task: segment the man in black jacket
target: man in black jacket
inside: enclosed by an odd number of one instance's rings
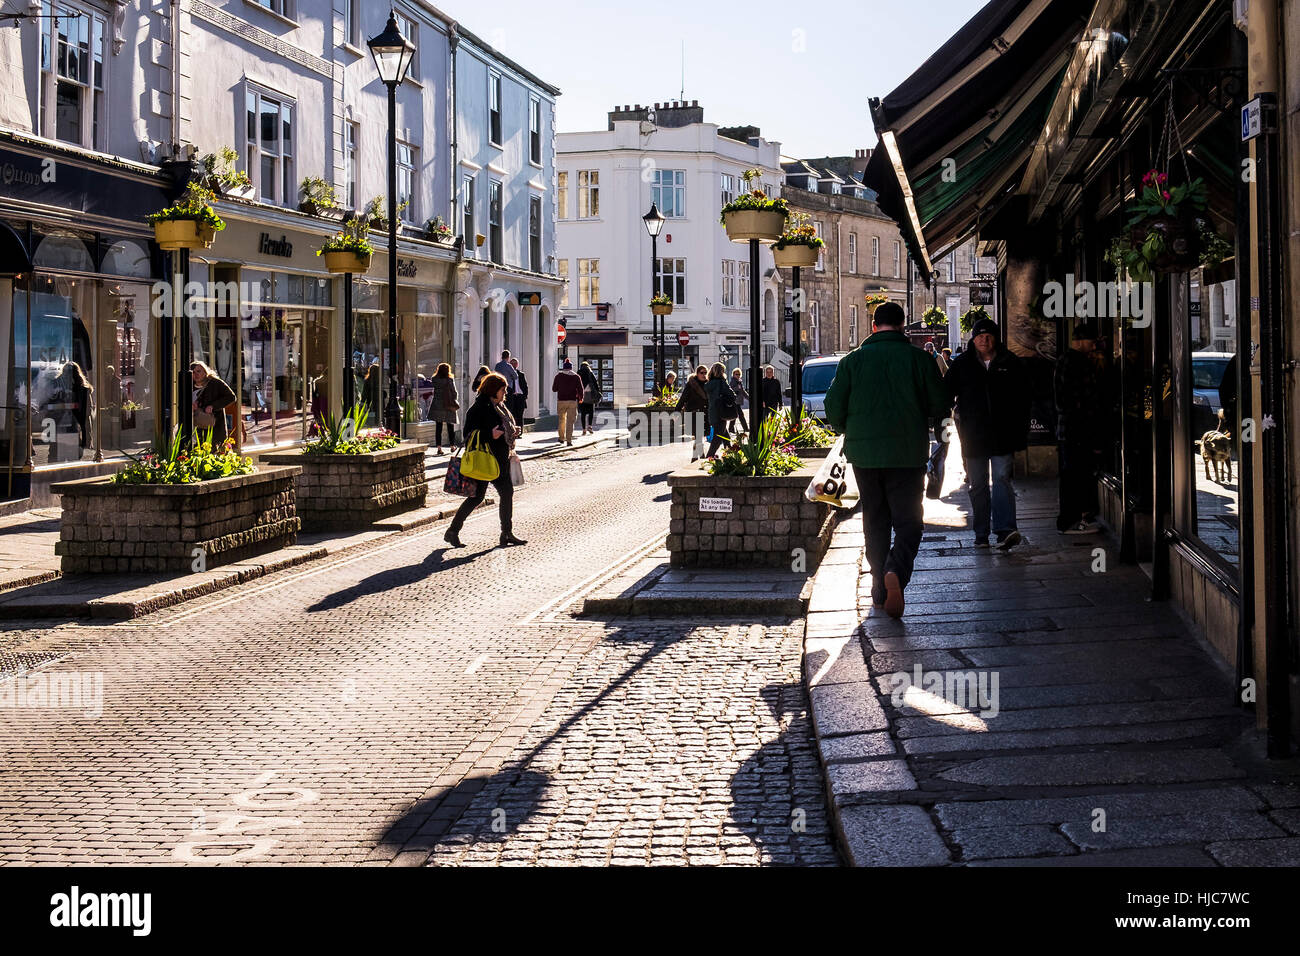
[[[529,392],[529,388],[525,373],[520,366],[517,358],[510,358],[510,364],[516,373],[517,379],[516,388],[513,394],[509,397],[512,401],[509,407],[518,425],[522,428],[524,424],[524,420]]]
[[[955,412],[970,494],[976,547],[989,547],[990,530],[996,533],[999,550],[1008,550],[1023,540],[1017,529],[1014,489],[1012,483],[1014,453],[1027,448],[1030,417],[1031,383],[1023,362],[1001,343],[997,325],[991,319],[980,319],[972,328],[972,347],[954,359],[944,380],[955,406]]]

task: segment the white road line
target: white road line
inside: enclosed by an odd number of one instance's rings
[[[485,653],[474,660],[464,672],[465,675],[470,675],[475,673],[488,659],[489,655]]]
[[[556,624],[551,618],[554,614],[567,605],[579,594],[586,590],[593,589],[605,581],[615,576],[648,552],[663,545],[666,533],[660,532],[615,560],[612,565],[590,576],[557,598],[550,601],[517,622],[517,626]]]

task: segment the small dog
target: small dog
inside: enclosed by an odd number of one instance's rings
[[[1203,461],[1207,480],[1211,479],[1221,484],[1225,483],[1223,475],[1224,466],[1226,465],[1227,482],[1232,482],[1232,448],[1231,433],[1221,430],[1213,430],[1206,433],[1198,440],[1193,443],[1199,447]],[[1211,476],[1211,463],[1213,463],[1214,475]]]

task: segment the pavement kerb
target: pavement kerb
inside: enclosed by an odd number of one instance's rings
[[[860,514],[839,522],[832,539],[830,550],[856,548],[859,561],[850,565],[824,561],[811,581],[810,609],[804,618],[804,644],[801,671],[807,694],[813,732],[824,779],[832,830],[842,857],[851,866],[939,866],[952,864],[952,855],[942,836],[897,744],[866,663],[857,599],[864,540]],[[871,803],[861,803],[861,794],[872,794]],[[852,585],[844,585],[851,566]]]

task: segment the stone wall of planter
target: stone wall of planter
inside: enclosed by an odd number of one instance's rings
[[[672,566],[744,567],[791,567],[794,549],[805,549],[808,569],[815,568],[829,543],[835,522],[830,505],[808,501],[803,494],[816,473],[816,462],[811,462],[790,475],[777,478],[748,478],[713,476],[701,470],[689,469],[673,473],[668,480],[672,493],[670,528],[667,545]],[[702,512],[700,499],[731,499],[731,513]]]
[[[92,478],[54,484],[51,490],[62,497],[61,536],[56,545],[63,574],[92,573],[193,572],[201,555],[203,568],[211,569],[293,545],[300,527],[296,511],[294,481],[299,469],[288,467],[265,468],[253,474],[183,485],[114,485],[106,478]]]
[[[272,465],[294,465],[300,472],[297,481],[298,513],[305,531],[362,529],[381,519],[423,507],[427,497],[428,486],[425,477],[425,444],[404,443],[392,449],[362,455],[308,455],[298,451],[265,455],[260,460]]]
[[[646,405],[636,405],[627,407],[628,420],[627,424],[633,438],[646,445],[654,445],[674,442],[691,432],[684,430],[683,414],[672,409],[659,407],[653,408]]]

